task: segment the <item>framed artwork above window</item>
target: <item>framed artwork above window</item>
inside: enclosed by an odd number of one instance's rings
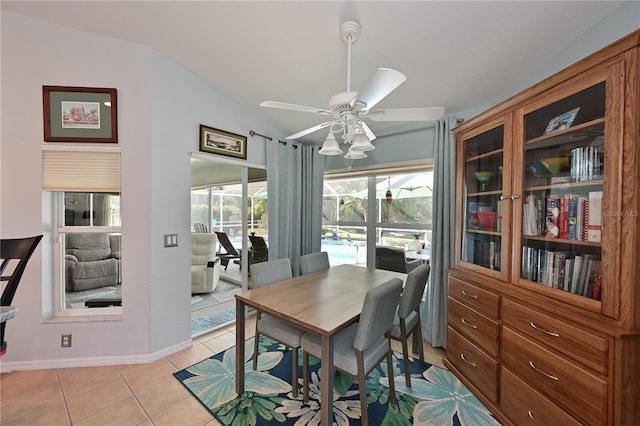
[[[117,143],[118,139],[117,126],[117,90],[112,88],[65,87],[61,86],[43,86],[43,100],[44,140],[48,142],[82,142]]]

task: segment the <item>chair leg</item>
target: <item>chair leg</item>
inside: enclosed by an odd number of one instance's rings
[[[424,359],[424,351],[422,335],[421,330],[421,323],[419,319],[413,331],[414,340],[414,344],[417,344],[418,348],[418,352],[420,361],[424,364],[425,360]],[[415,346],[414,348],[414,354],[415,352]]]
[[[298,399],[298,354],[299,348],[291,348],[292,354],[292,394],[294,399]]]
[[[303,352],[303,400],[304,402],[308,402],[309,396],[308,398],[309,391],[308,393],[309,387],[309,373],[308,368],[309,360],[309,356],[307,352]]]
[[[407,387],[411,387],[411,378],[409,357],[408,346],[408,341],[407,343],[408,337],[406,331],[406,326],[405,322],[401,318],[400,322],[401,336],[401,340],[403,352],[403,356],[405,376],[405,382]]]
[[[259,346],[259,339],[258,322],[260,318],[260,312],[258,311],[256,315],[256,322],[254,338],[254,346],[253,367],[253,371],[257,370],[257,366]]]
[[[393,359],[392,352],[390,349],[387,354],[388,376],[389,381],[390,397],[390,401],[392,404],[396,404],[395,389],[395,384],[393,372]]]
[[[364,426],[368,426],[368,408],[367,399],[366,384],[364,366],[363,353],[357,350],[357,365],[359,389],[361,409],[361,424]]]

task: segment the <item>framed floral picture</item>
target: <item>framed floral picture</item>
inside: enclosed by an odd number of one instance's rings
[[[241,135],[209,127],[201,124],[200,127],[200,151],[203,152],[218,154],[237,158],[246,159],[247,140],[246,136]]]
[[[43,98],[44,140],[48,142],[85,142],[118,143],[117,122],[117,90],[112,88],[67,87],[61,86],[43,86]]]

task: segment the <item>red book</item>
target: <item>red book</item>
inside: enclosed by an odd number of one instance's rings
[[[569,211],[570,195],[565,193],[560,200],[560,205],[559,228],[559,238],[564,239],[569,239]]]

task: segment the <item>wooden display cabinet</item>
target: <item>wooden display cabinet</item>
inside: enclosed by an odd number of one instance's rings
[[[448,343],[445,363],[504,424],[540,423],[632,425],[640,419],[640,284],[640,118],[638,105],[640,89],[640,31],[635,32],[454,129],[458,136],[456,225],[456,265],[449,272]]]

